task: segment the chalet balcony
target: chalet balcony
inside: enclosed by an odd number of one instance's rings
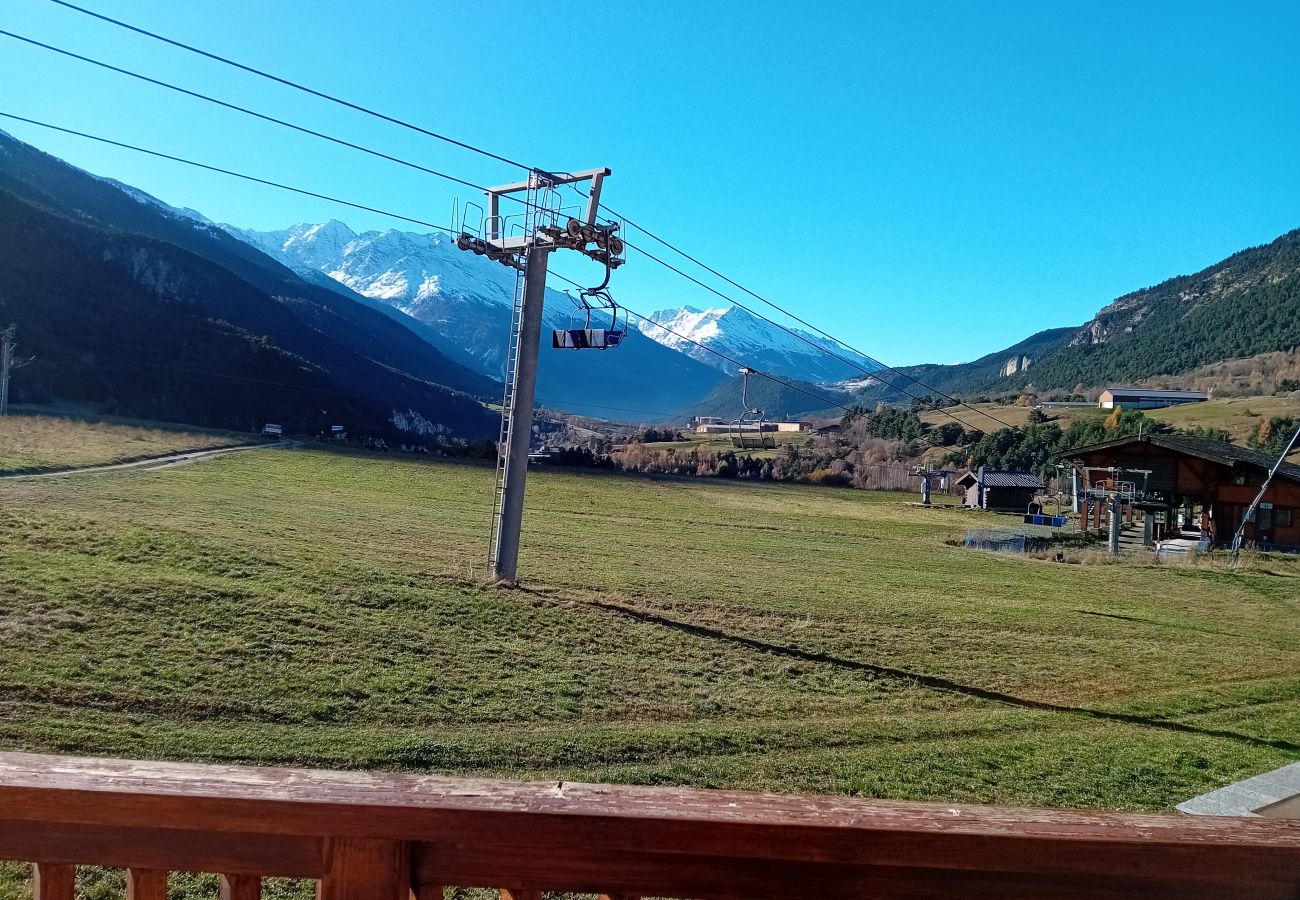
[[[40,900],[71,900],[76,864],[125,868],[129,900],[166,900],[168,871],[219,872],[223,900],[257,900],[263,876],[317,879],[320,900],[440,900],[447,886],[499,889],[505,900],[536,900],[544,890],[598,894],[605,898],[661,897],[1084,898],[1155,897],[1300,898],[1300,820],[1218,818],[867,801],[847,798],[556,783],[521,783],[393,774],[253,768],[77,758],[0,753],[0,859],[35,862],[34,896]]]

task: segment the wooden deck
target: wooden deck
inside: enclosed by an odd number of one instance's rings
[[[445,885],[499,889],[515,900],[535,900],[541,891],[585,892],[609,897],[806,898],[844,895],[887,898],[1080,898],[1163,897],[1300,898],[1300,820],[1235,819],[867,801],[845,798],[558,783],[521,783],[393,774],[295,770],[92,759],[0,753],[0,858],[37,863],[37,900],[71,900],[73,865],[92,864],[128,868],[128,900],[165,900],[167,871],[203,871],[221,873],[223,900],[257,899],[262,875],[318,878],[321,900],[372,898],[438,900]]]

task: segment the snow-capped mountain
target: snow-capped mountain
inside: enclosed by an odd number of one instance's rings
[[[322,275],[358,294],[394,308],[433,328],[443,341],[441,348],[472,358],[485,373],[500,374],[504,345],[501,324],[512,302],[515,279],[513,270],[458,250],[452,240],[438,233],[424,234],[394,230],[356,233],[343,222],[332,220],[322,224],[300,224],[287,229],[268,232],[224,226],[230,232],[302,274]],[[552,305],[567,303],[557,292]]]
[[[703,345],[770,374],[811,382],[835,382],[861,377],[880,368],[876,363],[825,338],[797,329],[790,333],[738,307],[721,307],[702,310],[687,306],[678,309],[657,311],[637,326],[647,337],[700,361],[734,375],[737,367],[698,345]]]
[[[20,323],[25,347],[36,359],[18,383],[16,401],[66,404],[113,414],[243,430],[258,421],[282,423],[286,431],[314,433],[340,422],[349,432],[386,437],[453,433],[472,441],[496,435],[496,418],[484,404],[500,390],[492,379],[440,353],[409,324],[415,321],[336,285],[326,290],[182,206],[172,206],[132,186],[82,171],[11,137],[0,135],[0,291],[5,315]]]
[[[451,358],[470,361],[480,372],[501,378],[516,279],[515,270],[458,249],[448,235],[391,230],[357,233],[343,223],[334,220],[321,224],[305,224],[267,232],[222,225],[230,233],[306,277],[327,281],[409,316],[419,324],[418,332]],[[609,353],[544,351],[538,376],[541,399],[561,408],[601,415],[600,410],[619,407],[658,414],[676,411],[709,392],[722,378],[722,373],[634,331],[622,347]],[[544,318],[547,329],[582,327],[582,319],[572,316],[573,304],[562,292],[547,289]]]

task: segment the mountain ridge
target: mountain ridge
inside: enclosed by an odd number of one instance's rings
[[[287,268],[212,225],[164,205],[151,196],[73,167],[5,134],[0,141],[0,223],[5,263],[0,275],[5,317],[18,323],[25,350],[38,358],[13,385],[15,402],[86,402],[115,413],[240,428],[255,427],[260,416],[299,430],[315,430],[336,415],[352,428],[397,435],[399,420],[423,423],[416,429],[485,438],[493,433],[492,417],[480,400],[496,393],[492,380],[456,364],[405,327],[338,293],[304,281]]]
[[[264,250],[299,273],[315,272],[375,301],[401,311],[430,329],[426,337],[448,356],[470,359],[478,370],[501,378],[515,287],[515,270],[459,250],[448,236],[391,229],[356,232],[337,219],[324,223],[304,223],[268,232],[222,225],[229,233]],[[726,377],[722,372],[652,340],[631,329],[627,338],[617,350],[576,352],[551,349],[545,337],[539,360],[538,401],[573,412],[598,416],[611,406],[634,406],[653,416],[670,417],[709,391]],[[567,294],[547,287],[543,317],[545,329],[581,328],[585,320]]]

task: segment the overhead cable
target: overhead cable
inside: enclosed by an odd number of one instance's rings
[[[398,118],[226,57],[63,0],[50,0],[55,4],[289,87],[328,101],[524,170],[533,171],[534,167]],[[1008,428],[1015,426],[979,408],[939,390],[896,368],[889,366],[751,290],[634,221],[601,204],[601,208],[698,266],[835,343],[929,392]],[[58,52],[252,115],[331,141],[481,190],[482,187],[404,160],[185,89],[7,32],[0,32]],[[645,250],[628,243],[631,248],[765,321],[906,396],[922,403],[926,400],[894,384],[879,374],[845,358],[781,323],[772,320],[685,273]],[[932,400],[930,407],[978,431]]]

